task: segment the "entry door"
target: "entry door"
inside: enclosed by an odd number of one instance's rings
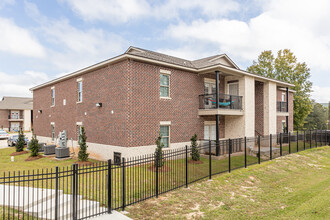
[[[209,82],[205,82],[204,85],[204,94],[206,95],[205,98],[205,108],[211,108],[213,104],[214,106],[215,104],[211,101],[210,100],[216,101],[215,100],[216,87],[215,83]]]
[[[11,131],[18,131],[20,126],[20,123],[18,122],[11,122]]]
[[[216,138],[216,126],[215,124],[213,125],[204,125],[204,139],[207,140],[215,140]]]

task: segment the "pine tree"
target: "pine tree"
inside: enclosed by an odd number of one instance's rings
[[[197,134],[194,134],[190,140],[191,140],[191,145],[192,153],[191,151],[192,160],[197,161],[201,160],[200,159],[200,153],[198,148],[197,139]]]
[[[38,139],[37,139],[35,134],[34,134],[32,129],[32,138],[29,144],[29,148],[31,153],[30,154],[31,157],[35,157],[39,155],[40,146],[38,142]]]
[[[87,136],[86,136],[84,127],[81,127],[81,133],[79,137],[79,145],[80,147],[78,155],[78,160],[81,161],[87,161],[88,159],[89,153],[87,153],[87,150],[88,146],[86,144]]]
[[[25,141],[24,134],[22,128],[20,128],[20,130],[18,132],[18,138],[17,143],[15,147],[16,147],[16,152],[20,152],[24,150]]]
[[[156,147],[157,145],[155,152],[155,167],[158,166],[158,167],[162,167],[164,165],[163,162],[163,157],[164,153],[163,153],[162,149],[164,146],[164,145],[161,141],[161,135],[159,135],[159,136],[156,140]]]

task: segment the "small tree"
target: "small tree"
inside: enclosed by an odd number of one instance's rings
[[[38,138],[37,140],[35,133],[34,135],[33,133],[32,138],[29,144],[29,148],[31,153],[30,154],[31,157],[35,157],[39,155],[40,146],[38,142]]]
[[[15,147],[16,147],[16,152],[20,152],[24,150],[25,141],[24,134],[22,128],[20,128],[20,130],[18,132],[18,138],[17,143]]]
[[[162,150],[162,149],[164,146],[164,145],[161,141],[161,135],[159,135],[159,136],[156,140],[156,147],[157,145],[155,152],[155,166],[159,167],[163,166],[163,154],[164,154]]]
[[[78,160],[81,161],[87,161],[88,159],[89,153],[87,153],[87,150],[88,146],[86,144],[87,137],[85,133],[84,127],[81,127],[81,133],[79,137],[79,144],[80,148],[78,154]]]
[[[191,151],[192,160],[197,161],[201,160],[200,159],[200,153],[198,148],[197,139],[197,134],[194,134],[190,140],[191,140],[191,145],[192,153]]]

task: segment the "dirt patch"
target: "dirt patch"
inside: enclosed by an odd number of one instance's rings
[[[31,156],[24,160],[27,161],[32,161],[37,160],[43,158],[43,156],[41,155],[37,155],[39,156],[31,157]]]
[[[167,166],[163,165],[164,166],[158,167],[158,172],[170,172],[171,170],[171,168]],[[148,170],[155,172],[156,172],[156,167],[155,166],[151,166],[147,168],[149,169]]]
[[[76,164],[80,167],[81,166],[89,166],[94,165],[94,163],[89,161],[78,161],[74,164]]]
[[[188,161],[188,163],[193,164],[203,164],[203,161],[199,160],[200,161],[196,161],[191,159],[191,160]]]
[[[14,152],[11,154],[9,155],[12,156],[16,156],[26,154],[30,152],[26,151],[22,151],[20,152]]]

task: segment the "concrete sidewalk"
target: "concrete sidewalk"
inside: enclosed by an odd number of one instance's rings
[[[106,214],[102,215],[92,218],[89,219],[96,220],[132,220],[132,219],[116,211],[112,211],[112,214]]]

